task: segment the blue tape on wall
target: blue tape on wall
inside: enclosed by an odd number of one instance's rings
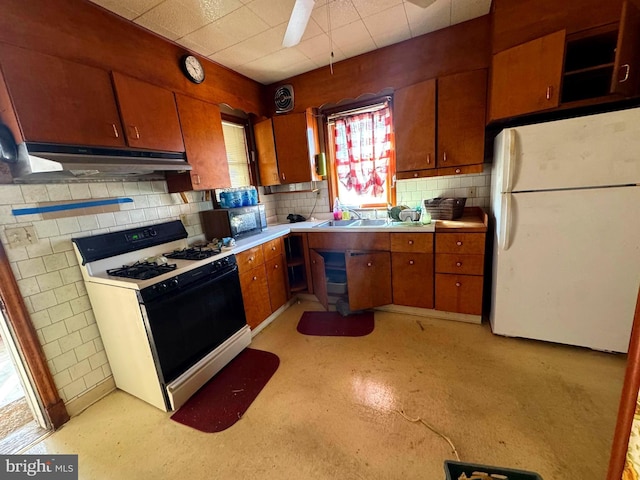
[[[109,205],[117,204],[130,203],[134,200],[130,198],[116,198],[114,199],[110,199],[90,201],[82,201],[82,202],[45,206],[32,208],[12,209],[12,214],[15,216],[44,213],[61,211],[79,209]]]

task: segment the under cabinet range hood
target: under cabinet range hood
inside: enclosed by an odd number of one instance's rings
[[[187,163],[184,153],[95,147],[25,142],[17,145],[0,127],[0,159],[8,164],[15,183],[39,183],[140,180],[163,179],[166,171],[184,171],[191,170],[191,166]]]

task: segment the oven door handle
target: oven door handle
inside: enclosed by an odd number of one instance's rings
[[[141,303],[148,305],[152,303],[156,304],[167,301],[173,301],[183,295],[195,289],[202,289],[207,287],[212,284],[223,280],[229,276],[234,274],[238,277],[238,268],[236,264],[221,273],[217,272],[213,275],[201,278],[188,283],[166,293],[148,300],[144,300],[144,294],[142,297]]]

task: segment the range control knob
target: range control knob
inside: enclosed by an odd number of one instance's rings
[[[177,278],[172,278],[174,279],[169,280],[169,286],[173,287],[174,288],[178,286],[179,284],[179,282]]]

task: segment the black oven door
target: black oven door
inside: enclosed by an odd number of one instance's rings
[[[156,361],[159,365],[159,376],[162,383],[166,385],[184,372],[246,325],[246,321],[237,266],[222,274],[209,277],[145,303],[147,329],[150,333],[151,346],[156,355]]]

